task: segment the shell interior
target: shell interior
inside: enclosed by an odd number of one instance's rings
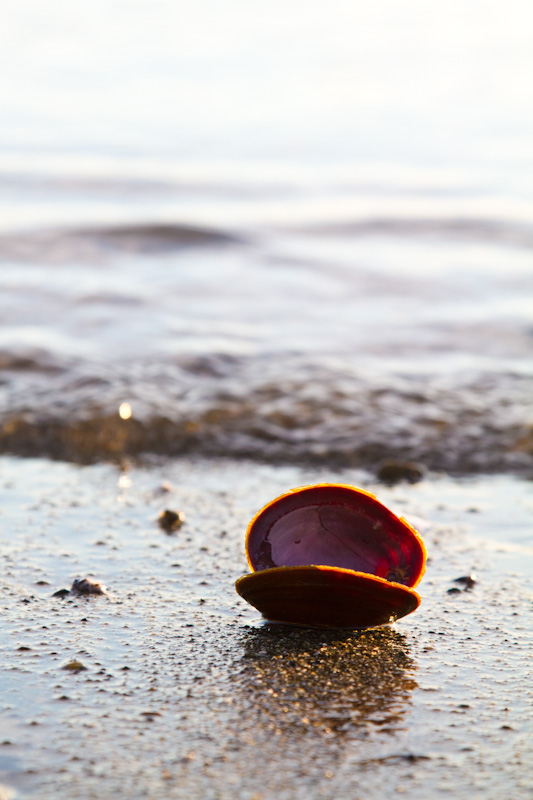
[[[284,566],[324,565],[373,575],[412,587],[416,586],[424,573],[426,552],[421,538],[409,524],[395,515],[372,495],[352,486],[322,484],[294,490],[271,502],[254,517],[248,528],[246,546],[250,566],[253,572]]]

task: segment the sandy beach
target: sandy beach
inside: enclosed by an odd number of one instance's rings
[[[530,482],[503,476],[463,479],[432,475],[416,485],[378,486],[362,471],[329,472],[228,461],[175,460],[122,469],[107,465],[81,467],[41,460],[1,458],[2,495],[1,552],[2,556],[0,798],[190,798],[194,800],[333,798],[377,798],[404,793],[411,797],[530,798],[533,791],[531,763],[532,695],[530,664],[533,557],[530,536],[532,503]],[[234,593],[234,580],[247,571],[243,543],[247,521],[261,505],[292,486],[333,479],[365,487],[419,528],[425,539],[429,557],[419,611],[390,627],[364,631],[316,631],[266,623]],[[84,576],[105,584],[106,595],[84,597],[52,596]],[[163,509],[181,510],[186,521],[175,534],[166,534],[156,522]],[[468,591],[454,579],[474,573],[477,581]]]

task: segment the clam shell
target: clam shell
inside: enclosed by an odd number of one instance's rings
[[[373,495],[359,488],[342,484],[319,484],[294,489],[270,502],[253,517],[246,532],[246,554],[252,574],[241,577],[236,584],[237,592],[269,620],[316,627],[339,627],[362,628],[386,624],[414,611],[420,605],[420,597],[413,589],[420,581],[425,571],[426,551],[421,537],[407,521],[396,516]]]
[[[236,583],[236,590],[246,601],[259,610],[267,620],[313,627],[368,628],[390,623],[414,611],[420,604],[420,597],[413,589],[367,574],[326,566],[275,567],[241,577]]]
[[[320,484],[295,489],[275,499],[257,513],[248,526],[245,545],[249,565],[252,572],[282,566],[326,565],[370,574],[412,587],[419,583],[425,571],[426,551],[420,535],[407,521],[396,516],[372,494],[356,487],[340,484]]]

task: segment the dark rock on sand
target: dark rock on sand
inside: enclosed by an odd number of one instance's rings
[[[52,594],[52,597],[56,597],[62,599],[70,595],[70,590],[66,589],[60,589]]]
[[[169,534],[173,533],[183,525],[185,518],[183,512],[166,509],[159,515],[158,520],[159,525],[165,532]]]
[[[462,585],[465,591],[470,590],[476,585],[477,581],[477,577],[472,572],[472,574],[459,577],[453,580],[454,582]]]
[[[63,599],[72,595],[79,595],[83,596],[90,595],[102,595],[106,594],[105,587],[100,583],[89,578],[84,578],[82,579],[75,579],[70,589],[71,590],[61,589],[53,593],[52,597],[55,597]]]
[[[423,479],[426,473],[426,468],[418,462],[393,459],[385,459],[378,467],[376,474],[379,480],[390,485],[404,481],[411,483],[415,483]]]
[[[70,590],[72,594],[83,595],[101,595],[105,594],[105,587],[100,583],[89,578],[82,579],[75,579]]]

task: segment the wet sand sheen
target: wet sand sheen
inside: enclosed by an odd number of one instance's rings
[[[75,467],[66,464],[4,458],[1,462],[3,499],[2,530],[2,746],[0,750],[0,782],[23,798],[176,797],[182,793],[199,800],[239,797],[269,799],[382,797],[394,790],[420,799],[448,794],[483,798],[529,797],[533,784],[526,747],[531,731],[531,687],[527,677],[532,630],[526,621],[532,599],[529,484],[503,477],[457,481],[433,477],[413,486],[373,486],[364,473],[338,473],[217,461],[171,461],[121,472],[111,466]],[[287,488],[326,479],[361,484],[422,529],[429,552],[428,573],[421,584],[422,608],[393,628],[361,632],[319,632],[264,624],[235,594],[232,582],[246,570],[243,543],[246,522],[261,505]],[[56,598],[52,593],[87,575],[107,585],[107,596]],[[186,522],[170,536],[156,522],[165,507],[183,511]],[[468,591],[453,580],[476,569],[477,583]]]

